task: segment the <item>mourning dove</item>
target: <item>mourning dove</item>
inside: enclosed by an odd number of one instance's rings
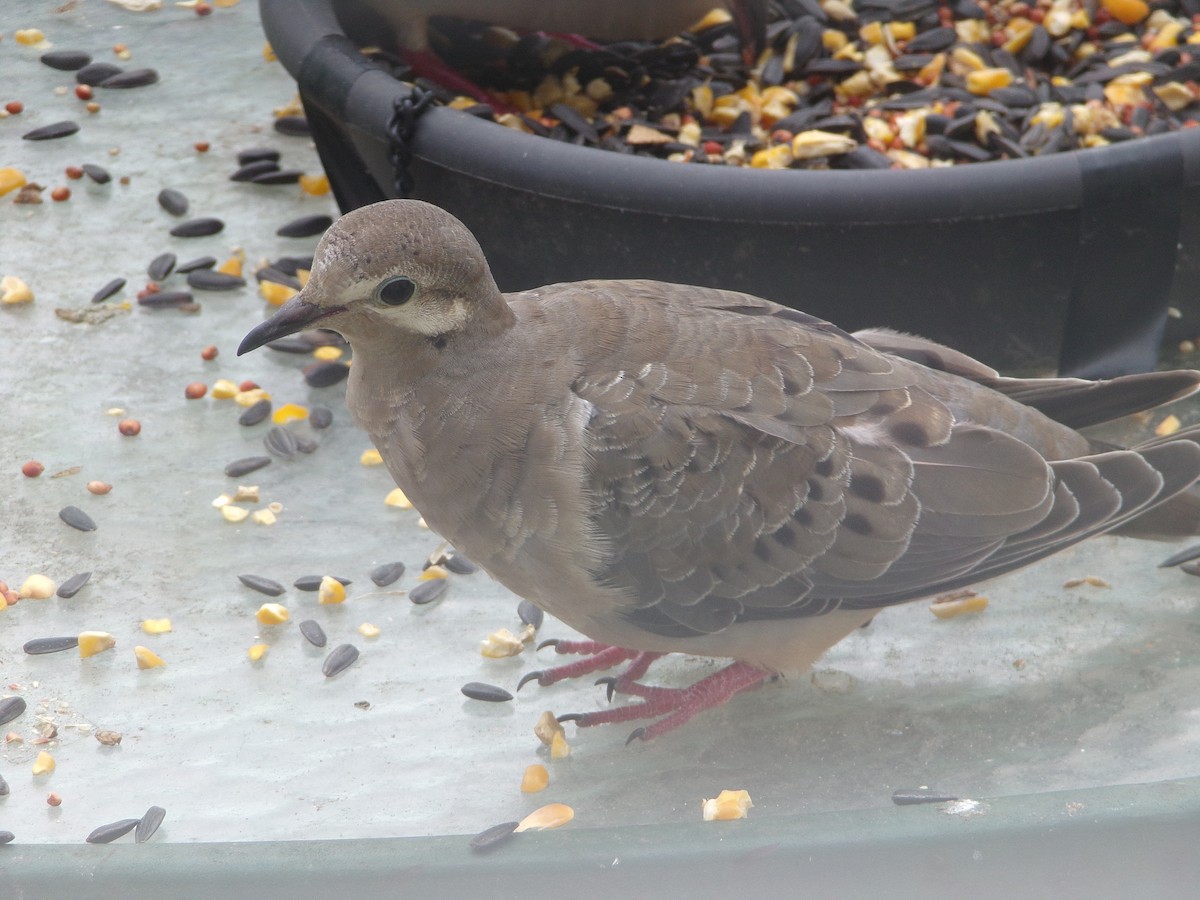
[[[742,293],[648,281],[583,281],[504,295],[498,290],[479,245],[464,225],[437,206],[395,199],[347,213],[321,239],[306,288],[244,337],[239,354],[299,330],[317,327],[342,332],[354,350],[346,401],[397,482],[433,527],[503,584],[594,640],[558,646],[592,657],[530,676],[545,683],[631,658],[630,669],[609,686],[645,700],[575,717],[581,725],[663,716],[634,735],[650,738],[775,673],[799,673],[884,607],[981,582],[1115,527],[1187,489],[1200,475],[1200,433],[1194,428],[1126,450],[1095,445],[1075,429],[1191,394],[1200,384],[1198,371],[1150,373],[1105,381],[1005,378],[965,355],[922,339],[883,330],[849,334],[815,317]],[[686,690],[647,687],[637,681],[653,658],[669,651],[735,659],[735,663]]]

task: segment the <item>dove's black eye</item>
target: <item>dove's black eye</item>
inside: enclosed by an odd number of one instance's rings
[[[411,279],[403,276],[395,276],[387,279],[379,284],[375,291],[375,295],[378,300],[388,306],[400,306],[407,302],[413,295],[416,286]]]

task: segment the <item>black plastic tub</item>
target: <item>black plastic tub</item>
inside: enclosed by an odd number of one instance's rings
[[[420,118],[412,145],[413,196],[438,204],[462,219],[477,235],[504,290],[593,277],[659,279],[748,291],[829,319],[844,328],[885,325],[947,342],[1001,369],[1103,376],[1153,368],[1164,338],[1174,341],[1200,332],[1200,129],[1033,159],[910,171],[767,171],[679,164],[574,146],[513,131],[450,109],[433,108]],[[389,43],[359,4],[325,0],[259,0],[265,32],[279,59],[296,78],[317,146],[343,211],[397,195],[387,129],[395,101],[409,89],[363,57],[358,45]],[[1168,323],[1169,306],[1181,313]]]

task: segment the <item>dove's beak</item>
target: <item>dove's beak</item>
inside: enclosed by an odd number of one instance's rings
[[[254,350],[272,341],[313,327],[321,320],[343,311],[343,306],[323,307],[306,302],[301,294],[287,301],[268,319],[264,321],[247,333],[236,351],[238,356]]]

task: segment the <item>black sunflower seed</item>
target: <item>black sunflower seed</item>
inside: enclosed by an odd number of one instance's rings
[[[272,402],[265,398],[256,402],[241,413],[238,418],[239,425],[248,426],[252,426],[260,423],[268,417],[272,410]]]
[[[120,67],[110,63],[102,62],[94,62],[86,65],[75,72],[76,83],[92,86],[96,86],[107,79],[123,72]]]
[[[298,336],[289,336],[269,342],[266,346],[270,349],[279,352],[298,354],[310,354],[314,348],[310,343]]]
[[[101,81],[98,86],[104,88],[129,89],[148,85],[158,82],[159,78],[157,71],[151,68],[137,68],[115,74]]]
[[[318,590],[323,576],[317,575],[303,576],[294,581],[293,586],[297,589],[303,591],[314,592]],[[349,586],[353,582],[349,579],[335,576],[331,576],[344,586]]]
[[[26,709],[26,702],[23,698],[14,696],[0,700],[0,725],[6,724],[23,714]]]
[[[305,257],[297,257],[285,256],[276,260],[271,263],[271,267],[291,276],[295,276],[299,270],[311,270],[313,259],[311,256]]]
[[[41,54],[40,61],[44,64],[59,71],[75,71],[81,69],[93,61],[91,55],[83,51],[71,50],[54,50]]]
[[[326,658],[322,666],[322,672],[327,677],[333,677],[351,666],[359,658],[359,651],[354,645],[344,644],[335,648]]]
[[[10,791],[10,788],[6,780],[0,774],[0,797],[9,795]],[[0,841],[1,844],[4,841]]]
[[[232,462],[225,467],[224,472],[226,476],[235,478],[240,477],[270,465],[272,461],[269,456],[258,456],[243,458]]]
[[[152,260],[147,269],[148,276],[154,281],[163,281],[169,276],[174,269],[177,259],[174,253],[167,252],[159,255]]]
[[[1180,571],[1192,576],[1200,576],[1200,561],[1191,561],[1182,564],[1178,567]]]
[[[505,702],[513,700],[513,695],[505,689],[497,686],[479,682],[470,682],[461,687],[461,693],[469,698],[486,702]]]
[[[246,281],[241,277],[206,268],[201,268],[188,273],[187,280],[190,287],[198,290],[221,291],[237,289],[245,286]]]
[[[418,605],[425,605],[436,601],[445,593],[448,581],[444,578],[435,578],[423,581],[409,591],[409,598],[412,603]]]
[[[304,174],[303,170],[295,169],[280,169],[276,171],[265,172],[250,179],[251,183],[262,185],[296,184],[300,178]]]
[[[37,141],[55,139],[71,135],[79,131],[79,126],[76,122],[65,120],[33,129],[22,136],[24,140]]]
[[[131,818],[121,820],[98,827],[91,832],[86,839],[86,843],[101,844],[107,844],[123,836],[133,830],[139,823],[141,819]]]
[[[223,230],[224,224],[220,219],[209,217],[204,217],[186,221],[170,230],[170,235],[177,237],[197,237],[213,235]]]
[[[284,135],[305,137],[310,136],[311,132],[306,118],[302,116],[281,116],[274,119],[274,129],[278,132]]]
[[[311,409],[309,415],[309,422],[312,428],[323,429],[327,428],[332,424],[333,416],[332,411],[328,407],[318,406]]]
[[[72,649],[78,646],[78,636],[62,636],[32,639],[23,645],[23,651],[29,655],[43,655]]]
[[[1159,568],[1176,566],[1182,563],[1187,562],[1200,557],[1200,544],[1195,544],[1172,554],[1158,564]]]
[[[320,624],[315,621],[310,619],[299,623],[299,630],[303,637],[312,645],[319,648],[324,648],[327,643],[327,637]]]
[[[172,216],[181,217],[187,213],[189,206],[188,198],[180,191],[168,188],[163,188],[156,197],[160,206]]]
[[[92,296],[90,303],[99,303],[111,297],[122,289],[127,284],[126,279],[122,278],[117,278],[110,281]]]
[[[369,576],[376,585],[382,587],[390,585],[397,581],[404,573],[406,567],[403,562],[393,562],[380,565],[370,571]]]
[[[307,454],[314,452],[319,446],[317,442],[311,438],[300,434],[295,435],[297,449],[299,452]]]
[[[275,426],[265,436],[263,442],[268,452],[283,459],[288,459],[295,455],[299,448],[294,434],[286,428],[279,426]]]
[[[202,256],[177,265],[175,271],[179,274],[187,274],[199,269],[206,269],[211,268],[216,265],[217,259],[212,256]]]
[[[0,845],[7,844],[11,842],[15,839],[15,835],[9,831],[0,831]]]
[[[193,296],[187,291],[160,291],[140,297],[137,301],[139,305],[151,308],[183,308],[193,305]]]
[[[94,182],[98,184],[108,184],[112,179],[111,174],[105,169],[98,165],[90,163],[84,163],[81,167],[84,173]]]
[[[281,596],[287,589],[281,583],[265,577],[252,574],[244,574],[236,576],[244,586],[267,596]]]
[[[958,797],[933,790],[925,787],[910,789],[898,789],[893,792],[892,800],[895,805],[910,805],[936,803],[955,801]]]
[[[239,166],[244,166],[254,162],[265,161],[277,162],[280,158],[280,152],[272,148],[249,148],[238,152],[237,159]]]
[[[519,825],[519,821],[511,821],[498,824],[487,829],[472,838],[469,845],[472,850],[478,852],[486,852],[490,851],[511,839],[516,834],[515,830]]]
[[[526,600],[521,600],[517,610],[518,616],[523,623],[532,626],[535,630],[541,627],[544,620],[544,613],[542,609],[530,601]]]
[[[307,384],[312,387],[328,387],[345,380],[349,373],[349,368],[346,364],[339,362],[319,362],[303,367],[302,371]]]
[[[280,227],[276,232],[276,236],[289,237],[305,237],[314,236],[322,233],[332,225],[332,218],[327,215],[313,215],[297,218]]]
[[[75,506],[69,505],[60,510],[59,515],[60,519],[68,525],[81,531],[89,532],[96,530],[97,526],[95,522],[87,513]]]
[[[65,599],[73,598],[89,580],[92,573],[89,571],[80,573],[70,577],[60,585],[56,593],[58,597]]]
[[[250,182],[257,176],[277,171],[279,167],[275,160],[269,159],[263,159],[243,164],[228,179],[237,182]]]
[[[267,266],[260,269],[255,272],[255,277],[258,282],[269,282],[283,285],[294,289],[298,291],[302,287],[298,279],[293,276],[288,275],[270,266]]]
[[[449,554],[444,558],[443,565],[446,569],[453,573],[463,575],[474,574],[480,567],[463,554],[456,551]]]
[[[135,843],[145,843],[158,829],[165,818],[166,810],[159,806],[151,806],[143,815],[136,826],[135,837]]]

